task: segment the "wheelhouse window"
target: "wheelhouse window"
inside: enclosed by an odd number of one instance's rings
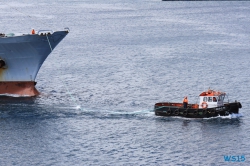
[[[205,97],[204,96],[203,101],[207,102],[207,97]]]
[[[212,97],[208,97],[208,102],[212,102]]]
[[[222,99],[224,102],[225,95],[224,96],[223,94]]]
[[[213,97],[213,102],[217,102],[217,98],[215,97]]]

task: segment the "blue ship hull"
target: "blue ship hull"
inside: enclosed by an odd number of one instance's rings
[[[48,32],[45,31],[44,33],[40,32],[36,34],[26,34],[18,36],[11,36],[1,35],[0,40],[0,94],[12,94],[33,96],[38,94],[38,92],[35,88],[35,80],[38,72],[43,63],[48,56],[52,51],[68,33],[69,29],[64,31]]]

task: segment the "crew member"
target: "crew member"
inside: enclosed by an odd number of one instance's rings
[[[186,108],[187,108],[188,102],[187,96],[185,96],[185,98],[183,100],[183,107]]]
[[[35,34],[35,30],[33,29],[32,28],[31,34]]]

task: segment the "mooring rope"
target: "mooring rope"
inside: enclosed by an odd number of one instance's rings
[[[52,53],[53,50],[50,43],[49,39],[47,34],[46,33],[47,40],[49,44],[51,51]]]
[[[66,87],[67,92],[70,96],[72,101],[74,101],[78,108],[79,105],[77,103],[76,97],[75,99],[72,94],[69,90],[67,86],[63,85]],[[48,36],[46,33],[47,40],[49,44],[51,51],[52,53],[53,50],[51,46],[51,44],[49,40]],[[82,110],[81,106],[80,105],[79,109]]]

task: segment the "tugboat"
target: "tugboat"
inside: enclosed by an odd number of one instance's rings
[[[177,116],[191,118],[207,118],[219,116],[226,116],[230,114],[238,114],[239,112],[239,108],[243,108],[242,107],[241,103],[236,101],[234,102],[224,102],[224,101],[226,94],[225,92],[217,91],[209,89],[206,91],[202,92],[199,96],[199,104],[187,104],[187,108],[184,108],[183,103],[165,102],[156,103],[154,107],[154,109],[155,115],[160,116]]]

